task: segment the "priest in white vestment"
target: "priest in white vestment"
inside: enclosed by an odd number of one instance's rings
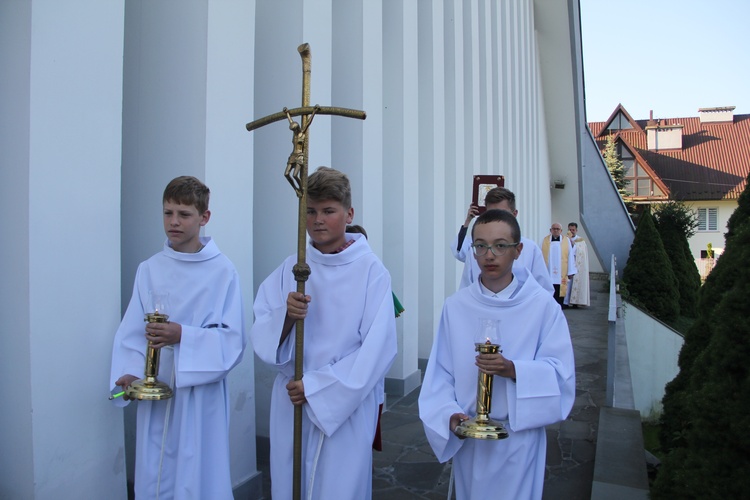
[[[577,272],[574,250],[570,240],[566,236],[562,235],[562,225],[556,222],[550,227],[550,234],[543,239],[541,247],[542,254],[548,269],[554,288],[554,297],[561,306],[566,307],[563,302],[566,295],[569,282]]]
[[[565,317],[553,297],[523,270],[513,268],[512,263],[523,250],[517,221],[505,211],[491,210],[481,215],[474,224],[473,247],[482,273],[477,281],[446,299],[419,398],[419,412],[430,444],[440,463],[452,459],[457,500],[493,498],[541,499],[543,489],[546,453],[545,426],[564,420],[571,410],[575,396],[575,369],[572,345]],[[477,370],[494,376],[490,417],[505,423],[510,437],[502,440],[461,439],[455,433],[456,425],[476,414]],[[475,354],[474,336],[480,319],[499,319],[501,354]]]
[[[571,222],[568,226],[568,236],[573,246],[576,266],[576,272],[568,288],[564,303],[573,307],[590,305],[589,278],[589,269],[587,244],[585,240],[577,234],[578,226],[576,222]]]

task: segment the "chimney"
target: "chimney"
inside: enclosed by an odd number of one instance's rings
[[[728,106],[726,107],[700,108],[698,111],[701,124],[708,123],[729,123],[733,122],[733,112],[736,106]]]
[[[649,123],[645,128],[647,135],[647,142],[649,151],[672,150],[678,150],[682,149],[682,143],[683,125],[679,124],[674,124],[670,125],[666,124],[666,120],[659,120],[655,123],[652,113]]]

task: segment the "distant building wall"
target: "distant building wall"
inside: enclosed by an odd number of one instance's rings
[[[737,200],[715,200],[711,201],[703,201],[689,202],[688,205],[692,210],[696,211],[700,209],[717,209],[717,221],[715,229],[708,227],[704,230],[697,229],[695,233],[689,240],[689,244],[691,253],[697,264],[701,256],[701,252],[707,250],[707,244],[711,243],[712,247],[717,253],[717,257],[723,252],[725,241],[725,234],[727,230],[727,222],[738,205]]]

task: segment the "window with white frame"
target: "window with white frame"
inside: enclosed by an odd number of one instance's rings
[[[698,231],[718,231],[718,208],[698,208]]]

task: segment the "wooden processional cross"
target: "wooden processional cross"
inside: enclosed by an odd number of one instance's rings
[[[277,121],[287,119],[292,133],[293,150],[288,159],[284,175],[294,190],[299,200],[298,227],[297,262],[293,269],[294,276],[297,283],[297,292],[305,294],[305,283],[311,272],[306,260],[306,235],[307,197],[309,128],[315,115],[335,115],[364,120],[366,116],[364,111],[335,107],[310,106],[311,51],[308,44],[304,43],[297,48],[302,60],[303,73],[302,98],[302,107],[293,109],[284,108],[282,112],[276,113],[246,124],[247,131],[251,131]],[[302,430],[302,406],[298,405],[294,407],[294,424],[293,499],[298,500],[301,494],[301,452]],[[295,342],[296,348],[294,381],[302,380],[304,347],[304,320],[297,320]],[[301,125],[292,119],[296,116],[302,116]]]

